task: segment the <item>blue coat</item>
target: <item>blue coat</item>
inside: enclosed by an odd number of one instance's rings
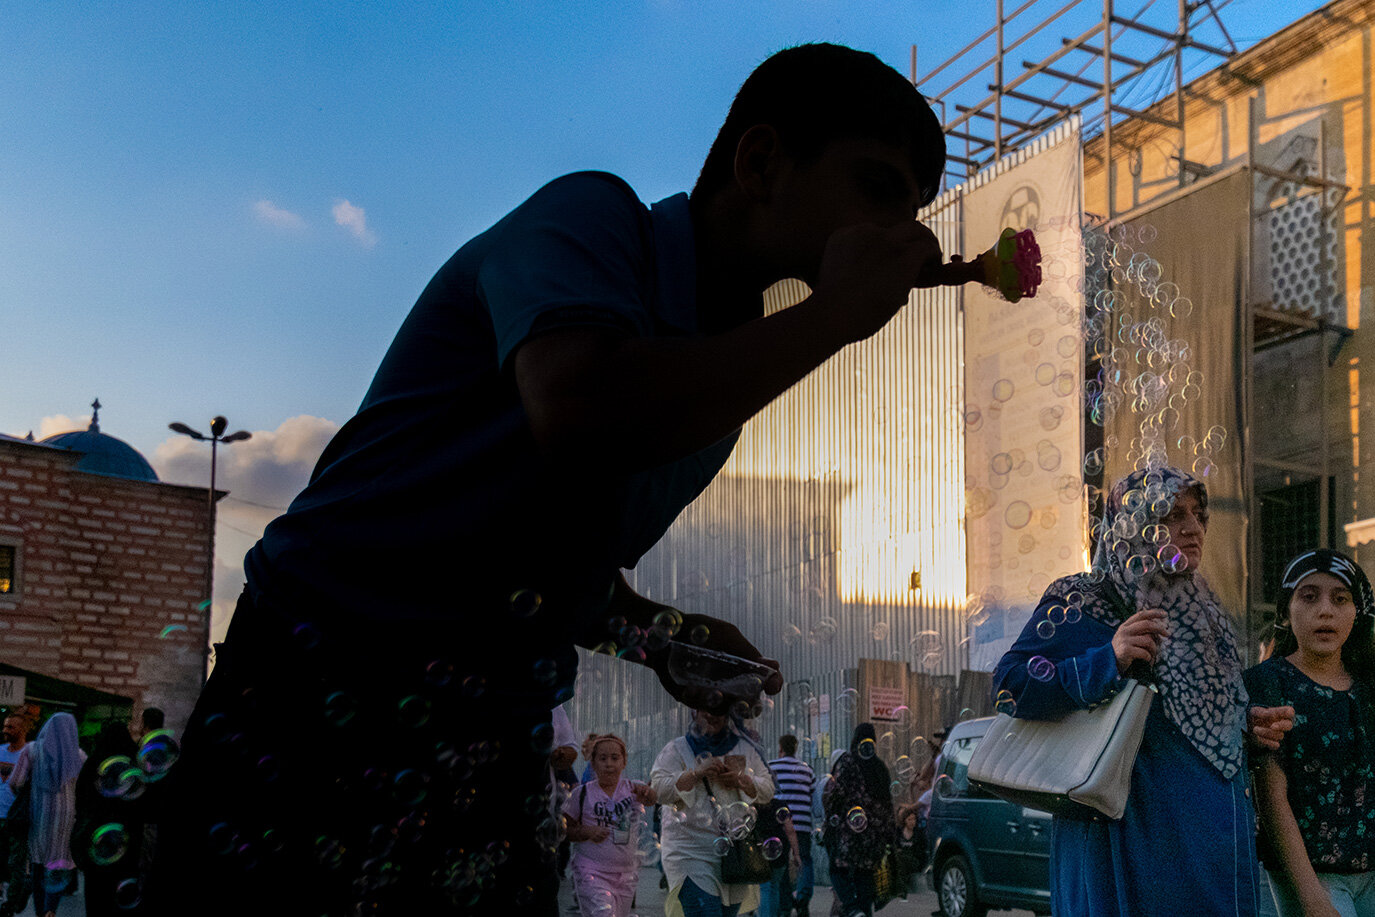
[[[1229,781],[1198,752],[1164,714],[1162,703],[1153,703],[1133,774],[1129,800],[1121,821],[1092,821],[1063,817],[1054,818],[1050,878],[1053,913],[1062,917],[1177,917],[1182,914],[1254,917],[1260,909],[1254,814],[1247,771],[1243,766]],[[994,674],[995,691],[1009,691],[1015,703],[1015,717],[1055,718],[1097,702],[1112,693],[1121,682],[1111,644],[1114,628],[1088,617],[1056,627],[1053,635],[1045,639],[1036,632],[1051,605],[1067,605],[1065,597],[1055,594],[1062,581],[1051,586],[1015,644],[1003,657]],[[1055,663],[1054,676],[1044,682],[1028,675],[1028,662],[1038,655]]]

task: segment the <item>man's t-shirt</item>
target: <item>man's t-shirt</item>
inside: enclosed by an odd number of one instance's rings
[[[536,447],[513,377],[513,355],[523,342],[556,329],[598,327],[639,338],[684,338],[700,334],[695,289],[696,260],[687,195],[680,194],[646,208],[623,181],[609,174],[587,172],[558,178],[458,251],[430,281],[396,336],[358,412],[326,447],[307,486],[246,557],[248,590],[258,604],[323,608],[363,630],[376,622],[468,620],[478,629],[469,648],[481,660],[517,644],[527,659],[570,646],[581,618],[603,607],[617,567],[632,567],[721,469],[739,433],[693,455],[648,471],[592,482],[546,463]],[[559,612],[533,623],[496,612],[521,590]]]
[[[638,843],[645,807],[634,797],[631,782],[623,777],[609,796],[595,779],[582,784],[570,794],[564,805],[563,813],[577,820],[585,827],[601,827],[610,830],[609,836],[599,842],[585,841],[574,843],[571,862],[576,869],[614,875],[634,871],[639,866]]]
[[[807,835],[812,828],[812,818],[811,803],[815,780],[811,767],[794,756],[782,756],[768,762],[776,787],[775,798],[781,801],[789,810],[796,831],[801,835]]]
[[[15,798],[14,792],[7,784],[8,777],[23,750],[10,751],[8,744],[0,744],[0,818],[7,818],[11,806]]]

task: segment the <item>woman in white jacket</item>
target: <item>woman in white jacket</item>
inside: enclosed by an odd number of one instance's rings
[[[739,819],[756,817],[747,808],[770,801],[775,789],[766,763],[752,742],[743,739],[727,717],[698,709],[686,734],[669,742],[659,754],[652,769],[651,782],[661,805],[668,807],[662,815],[661,859],[670,890],[665,905],[665,917],[730,917],[758,906],[758,885],[726,885],[721,880],[722,839]]]

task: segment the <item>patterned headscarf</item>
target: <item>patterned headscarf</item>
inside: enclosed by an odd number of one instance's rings
[[[1290,562],[1283,575],[1277,599],[1277,618],[1275,623],[1273,656],[1289,656],[1298,650],[1298,643],[1290,625],[1289,607],[1298,585],[1312,573],[1328,573],[1344,583],[1350,591],[1357,615],[1352,629],[1341,650],[1341,658],[1352,676],[1368,683],[1375,683],[1375,599],[1370,582],[1361,567],[1342,553],[1325,549],[1316,549],[1299,555]]]
[[[1314,573],[1327,573],[1342,581],[1350,590],[1357,613],[1361,615],[1375,615],[1375,599],[1370,582],[1361,567],[1342,553],[1326,549],[1315,549],[1299,555],[1290,562],[1283,574],[1276,602],[1277,618],[1280,622],[1288,622],[1288,607],[1296,588],[1303,579]]]
[[[1114,627],[1139,610],[1158,608],[1167,611],[1169,634],[1152,670],[1167,717],[1205,758],[1229,780],[1243,764],[1247,696],[1241,677],[1241,666],[1232,624],[1203,576],[1188,570],[1181,553],[1170,544],[1164,522],[1178,493],[1191,491],[1206,510],[1207,492],[1204,484],[1181,470],[1165,467],[1135,471],[1117,483],[1107,501],[1092,572],[1075,577],[1082,588],[1074,589],[1084,615]],[[1099,584],[1110,583],[1123,603],[1115,603]]]

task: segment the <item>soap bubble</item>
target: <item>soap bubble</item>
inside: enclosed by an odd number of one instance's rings
[[[1032,513],[1031,508],[1026,502],[1018,500],[1014,502],[1007,507],[1004,514],[1004,519],[1009,528],[1018,529],[1025,527],[1030,521]]]
[[[782,841],[777,837],[770,837],[763,842],[762,849],[765,857],[769,860],[778,860],[784,851],[784,846]]]
[[[538,611],[542,603],[542,597],[540,593],[530,589],[519,589],[511,594],[509,602],[512,612],[519,618],[530,618]]]
[[[990,461],[990,466],[994,473],[1000,475],[1006,475],[1013,469],[1013,464],[1011,456],[1005,452],[1001,452],[994,455]]]
[[[135,782],[141,782],[142,772],[133,766],[133,760],[126,756],[113,756],[102,762],[97,769],[96,780],[97,788],[101,795],[111,798],[120,798],[125,797]]]
[[[1054,679],[1056,674],[1056,668],[1054,663],[1040,655],[1031,657],[1027,664],[1028,675],[1035,680],[1042,682],[1048,682]]]
[[[863,832],[868,826],[868,818],[866,813],[862,807],[856,806],[851,808],[847,814],[845,819],[847,827],[853,832],[858,833]]]
[[[96,866],[109,866],[121,859],[128,852],[129,842],[129,833],[122,823],[107,823],[98,828],[92,835],[90,845],[90,858]]]
[[[1015,392],[1015,387],[1011,380],[1004,378],[995,382],[992,388],[992,395],[995,400],[1000,403],[1004,403],[1010,400],[1013,396]]]
[[[1043,639],[1049,639],[1053,637],[1056,629],[1054,624],[1047,620],[1041,620],[1036,627],[1037,636]]]
[[[1053,383],[1057,374],[1056,368],[1051,364],[1047,362],[1043,362],[1036,367],[1035,374],[1035,379],[1037,383],[1043,386],[1047,386]]]

